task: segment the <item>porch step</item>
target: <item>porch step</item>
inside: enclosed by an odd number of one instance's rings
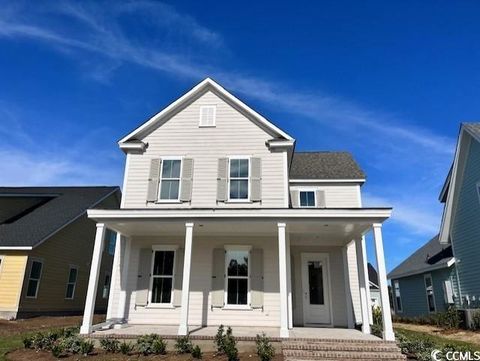
[[[282,342],[282,350],[285,361],[300,361],[323,360],[354,360],[358,361],[367,360],[384,360],[397,361],[404,360],[407,358],[401,352],[397,345],[393,342],[373,341],[369,342],[352,340],[342,340],[342,342],[330,341],[286,341]]]

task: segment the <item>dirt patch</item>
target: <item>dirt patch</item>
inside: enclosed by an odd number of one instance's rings
[[[458,341],[462,341],[474,344],[480,346],[480,332],[476,332],[467,330],[443,330],[435,326],[427,325],[421,325],[401,323],[395,323],[394,327],[402,328],[403,329],[431,334],[444,338]]]
[[[36,317],[25,319],[13,320],[15,321],[0,320],[0,337],[5,336],[11,336],[17,334],[31,332],[46,329],[66,327],[76,326],[80,326],[82,321],[82,316],[72,316],[58,317],[60,316],[50,317],[42,316],[40,317]],[[94,324],[102,322],[105,320],[105,315],[94,315]]]
[[[113,354],[107,354],[100,350],[96,350],[93,354],[85,358],[78,355],[74,355],[60,358],[63,360],[77,360],[82,359],[86,361],[92,360],[93,361],[107,360],[112,361],[143,360],[186,361],[196,360],[189,354],[181,354],[169,353],[165,355],[157,355],[145,356],[136,354],[129,356],[117,353]],[[12,361],[23,361],[35,359],[37,361],[52,361],[57,359],[51,355],[51,353],[43,351],[38,352],[28,349],[20,349],[7,354],[7,360]],[[210,353],[203,353],[202,361],[227,361],[227,358],[223,355],[217,355]],[[240,361],[260,361],[259,357],[255,354],[249,353],[240,353],[239,356]],[[272,361],[282,361],[283,359],[281,355],[277,354]]]

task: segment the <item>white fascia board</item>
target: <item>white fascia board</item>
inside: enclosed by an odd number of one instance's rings
[[[289,182],[292,183],[363,183],[367,180],[363,179],[290,179]]]
[[[0,250],[32,250],[32,247],[30,246],[0,246]]]
[[[138,141],[139,142],[131,142],[123,143],[119,144],[119,147],[126,153],[134,151],[143,153],[145,151],[146,147],[146,143]]]
[[[120,145],[126,142],[154,124],[165,115],[173,111],[179,106],[202,90],[207,86],[211,86],[213,88],[234,104],[236,105],[254,117],[261,123],[276,133],[288,140],[294,140],[292,137],[276,126],[269,121],[240,100],[227,91],[227,90],[210,78],[206,78],[182,96],[155,115],[139,127],[121,139],[118,143]]]

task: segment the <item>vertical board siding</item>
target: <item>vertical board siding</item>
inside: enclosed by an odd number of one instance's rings
[[[319,190],[325,192],[325,204],[327,208],[352,208],[361,207],[361,202],[359,192],[359,185],[351,184],[334,183],[330,184],[318,183],[296,183],[290,185],[290,191],[311,190]]]
[[[26,253],[4,251],[0,255],[2,262],[0,266],[0,311],[9,311],[16,312],[18,309],[19,302],[27,261],[27,257]]]
[[[461,184],[459,185],[457,203],[454,209],[454,215],[451,234],[454,252],[454,255],[457,261],[456,266],[458,270],[458,274],[462,296],[475,296],[476,300],[480,298],[480,284],[478,274],[478,268],[480,257],[480,201],[477,189],[477,184],[480,180],[480,146],[479,142],[472,140],[469,147],[461,178]]]
[[[265,143],[271,136],[234,108],[229,105],[215,94],[209,91],[200,97],[145,137],[143,141],[149,144],[144,154],[130,154],[125,193],[125,208],[164,207],[209,207],[284,207],[284,194],[283,153],[279,152],[270,152]],[[150,159],[164,156],[184,156],[194,159],[194,166],[192,196],[192,201],[176,204],[146,204],[148,176]],[[217,178],[218,158],[234,155],[242,155],[262,158],[262,203],[237,203],[233,204],[217,203]],[[199,127],[200,105],[216,105],[216,127]]]

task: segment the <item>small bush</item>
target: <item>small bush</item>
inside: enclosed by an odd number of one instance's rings
[[[86,356],[92,352],[94,348],[94,346],[93,342],[86,340],[82,340],[82,341],[80,344],[80,353],[84,356]]]
[[[30,334],[29,336],[25,336],[22,340],[24,347],[25,348],[29,349],[33,347],[33,338]]]
[[[225,341],[224,326],[222,325],[220,325],[214,338],[214,343],[217,350],[217,353],[224,353],[224,339]]]
[[[193,347],[193,346],[188,336],[185,336],[177,338],[175,345],[175,350],[176,348],[177,353],[181,354],[192,353]]]
[[[56,336],[52,334],[48,333],[44,333],[38,332],[32,336],[32,347],[36,350],[50,350],[56,340]]]
[[[133,351],[134,347],[131,343],[129,343],[124,342],[120,344],[119,348],[121,353],[125,355],[128,355]]]
[[[137,345],[136,343],[137,350],[141,353],[145,355],[154,354],[166,354],[166,342],[156,334],[151,334],[149,335],[142,336],[137,339]]]
[[[81,353],[81,350],[83,339],[76,335],[68,337],[67,337],[60,340],[59,344],[63,347],[64,350],[73,354],[76,354]]]
[[[262,335],[256,335],[256,340],[257,354],[260,358],[263,361],[270,361],[275,355],[275,350],[268,337],[267,337],[264,332]]]
[[[223,325],[220,325],[218,329],[214,339],[214,343],[217,349],[217,353],[223,354],[227,355],[228,361],[238,361],[238,350],[236,346],[236,341],[232,333],[231,327],[227,327],[226,333]]]
[[[472,321],[470,326],[472,330],[476,331],[480,330],[480,311],[478,310],[472,314]]]
[[[460,327],[461,321],[460,316],[456,308],[454,307],[449,307],[447,311],[439,313],[438,313],[434,316],[436,319],[437,326],[448,330],[453,329],[457,329]]]
[[[103,338],[105,339],[101,339],[100,342],[101,347],[105,352],[110,353],[115,353],[119,351],[119,346],[120,342],[118,340],[109,338]]]
[[[197,359],[201,359],[203,355],[201,349],[197,344],[196,346],[194,346],[191,353],[193,357],[193,358]]]
[[[56,343],[58,344],[53,345],[51,349],[52,354],[55,358],[59,358],[63,356],[64,356],[64,349],[60,343]]]

